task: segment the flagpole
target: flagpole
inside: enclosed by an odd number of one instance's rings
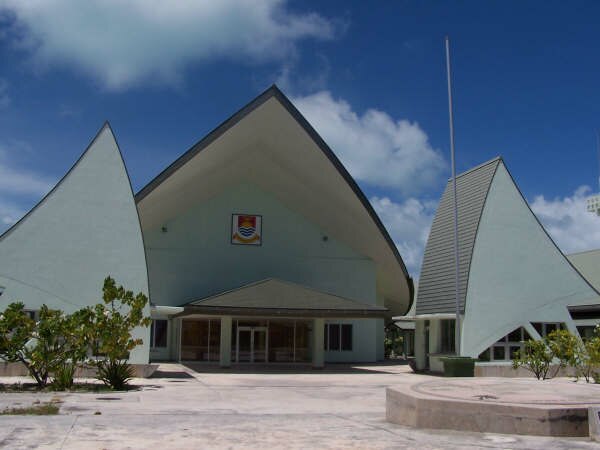
[[[448,95],[449,119],[450,136],[451,158],[452,182],[453,186],[454,230],[454,243],[455,265],[455,313],[456,317],[455,322],[455,347],[456,355],[460,356],[460,338],[461,334],[460,319],[459,284],[459,255],[458,232],[458,210],[457,191],[456,176],[455,157],[454,134],[453,118],[452,93],[450,55],[450,50],[449,37],[445,36],[445,42],[447,75]]]

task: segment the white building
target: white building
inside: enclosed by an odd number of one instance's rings
[[[594,195],[587,198],[587,211],[594,213],[599,216],[600,216],[600,195]]]
[[[399,252],[363,193],[321,137],[277,88],[272,86],[189,149],[134,196],[122,158],[110,127],[105,125],[73,168],[31,212],[0,237],[0,307],[18,299],[34,311],[44,304],[68,311],[100,301],[102,281],[109,274],[129,289],[149,293],[153,323],[151,329],[137,330],[145,343],[132,354],[131,362],[146,363],[150,360],[181,360],[213,362],[225,367],[235,363],[310,363],[319,368],[326,362],[378,361],[384,357],[384,320],[408,312],[413,296],[413,287]]]
[[[532,338],[537,339],[558,327],[563,327],[577,334],[582,314],[599,316],[600,295],[597,290],[560,251],[532,212],[502,160],[497,158],[457,176],[459,232],[460,287],[459,292],[461,333],[460,354],[490,362],[509,361],[524,339]],[[434,219],[425,252],[420,276],[415,315],[404,320],[416,320],[415,341],[416,364],[419,369],[443,370],[439,356],[455,353],[455,263],[454,258],[452,185],[449,181]]]

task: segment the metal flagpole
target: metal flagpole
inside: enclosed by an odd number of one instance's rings
[[[597,134],[597,148],[599,168],[598,185],[600,190],[600,131],[597,130],[596,136]]]
[[[448,94],[449,116],[450,139],[451,155],[451,164],[453,188],[454,216],[454,233],[455,267],[455,300],[456,304],[455,337],[455,347],[456,355],[460,356],[460,313],[459,290],[459,256],[458,233],[458,213],[457,190],[456,177],[455,158],[454,137],[451,78],[450,53],[449,37],[445,36],[445,42],[446,56],[447,76]]]

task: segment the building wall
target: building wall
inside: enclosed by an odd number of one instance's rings
[[[155,304],[179,306],[188,302],[267,278],[277,278],[371,304],[377,304],[375,266],[371,260],[358,254],[295,212],[292,205],[284,205],[273,196],[250,184],[242,183],[196,206],[156,228],[143,230],[148,261],[151,299]],[[372,319],[355,321],[356,350],[346,355],[327,355],[327,361],[337,360],[374,361],[383,351],[383,339],[376,341],[383,335],[383,320]],[[262,246],[236,245],[230,244],[232,214],[237,213],[262,215]]]
[[[600,250],[594,250],[573,254],[567,256],[571,262],[588,281],[598,290],[600,290]]]
[[[6,288],[0,300],[1,308],[14,301],[22,301],[28,309],[38,310],[43,304],[69,313],[86,306],[102,302],[102,287],[104,278],[109,274],[120,284],[135,292],[148,293],[146,266],[141,232],[128,176],[110,128],[105,127],[71,171],[39,205],[15,227],[0,239],[0,285]],[[144,344],[133,351],[130,361],[134,363],[148,363],[149,329],[136,329],[135,336],[144,339]]]
[[[474,357],[499,339],[520,326],[526,326],[531,330],[530,322],[565,322],[571,331],[575,331],[566,307],[572,305],[595,303],[599,301],[597,294],[573,268],[551,241],[524,201],[503,164],[501,164],[494,177],[482,215],[474,248],[467,293],[466,312],[462,329],[461,354]]]

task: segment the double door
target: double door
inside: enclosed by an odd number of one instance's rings
[[[237,326],[236,347],[236,362],[243,362],[256,363],[267,362],[268,348],[268,338],[267,327],[261,326],[254,327],[250,326]]]

